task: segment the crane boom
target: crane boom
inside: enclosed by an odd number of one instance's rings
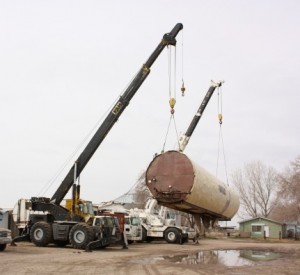
[[[216,82],[212,81],[211,85],[206,94],[201,104],[196,113],[187,130],[184,135],[181,136],[179,142],[179,149],[177,149],[181,152],[183,152],[189,141],[189,140],[193,133],[210,99],[212,95],[216,88],[221,86],[223,83],[223,81],[220,81]]]
[[[166,33],[161,41],[154,51],[143,65],[122,95],[120,97],[107,116],[76,161],[76,169],[74,164],[50,200],[56,204],[60,204],[72,186],[75,177],[77,178],[81,173],[88,162],[111,129],[129,103],[130,101],[149,74],[150,72],[150,68],[160,54],[166,46],[170,45],[175,46],[176,44],[176,40],[175,38],[179,32],[183,27],[182,23],[177,23],[170,33]]]

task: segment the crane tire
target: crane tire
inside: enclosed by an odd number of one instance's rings
[[[38,222],[37,222],[31,227],[30,234],[30,238],[33,243],[37,246],[44,247],[46,246],[53,241],[52,227],[49,223],[42,221]]]
[[[69,235],[69,241],[73,248],[80,249],[85,249],[88,243],[94,240],[94,231],[92,227],[84,223],[78,223],[71,228]]]
[[[178,230],[175,228],[169,228],[164,232],[164,236],[165,240],[169,243],[177,243],[179,239],[179,234],[180,234]]]

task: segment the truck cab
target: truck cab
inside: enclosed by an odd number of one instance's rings
[[[94,217],[92,226],[94,231],[96,235],[95,241],[93,241],[87,245],[86,250],[86,251],[90,251],[94,246],[96,247],[100,247],[104,248],[109,245],[112,244],[123,244],[123,248],[127,248],[127,245],[124,240],[122,232],[120,226],[119,221],[117,216],[109,215],[103,215],[99,216]]]
[[[8,243],[9,245],[12,241],[11,232],[11,230],[4,228],[0,227],[0,251],[4,251]]]
[[[73,215],[76,215],[80,217],[83,221],[88,222],[94,215],[94,211],[92,201],[89,201],[81,199],[76,200],[74,210],[72,209],[74,204],[72,199],[65,199],[65,205],[64,207],[70,211]]]

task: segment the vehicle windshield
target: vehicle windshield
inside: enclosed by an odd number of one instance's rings
[[[131,217],[131,224],[134,225],[139,225],[140,223],[140,219],[137,217]]]
[[[119,222],[117,217],[114,217],[114,224],[117,226],[119,226]]]
[[[92,202],[88,201],[90,202],[86,202],[86,208],[87,212],[85,212],[91,215],[94,215],[94,211],[93,207]]]
[[[94,212],[92,202],[88,201],[84,202],[83,202],[78,205],[81,212],[85,214],[94,215]]]
[[[174,219],[175,220],[176,219],[176,215],[174,211],[168,211],[166,215],[166,218],[169,219]]]

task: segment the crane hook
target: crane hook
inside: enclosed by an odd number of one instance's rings
[[[181,93],[182,91],[182,96],[186,95],[185,94],[185,89],[186,91],[184,84],[184,82],[182,82]]]
[[[174,111],[174,107],[176,103],[176,99],[174,98],[170,98],[169,103],[169,104],[171,108],[171,114],[174,114],[175,110]]]
[[[222,122],[222,118],[223,118],[221,113],[218,114],[219,123],[221,126]]]

